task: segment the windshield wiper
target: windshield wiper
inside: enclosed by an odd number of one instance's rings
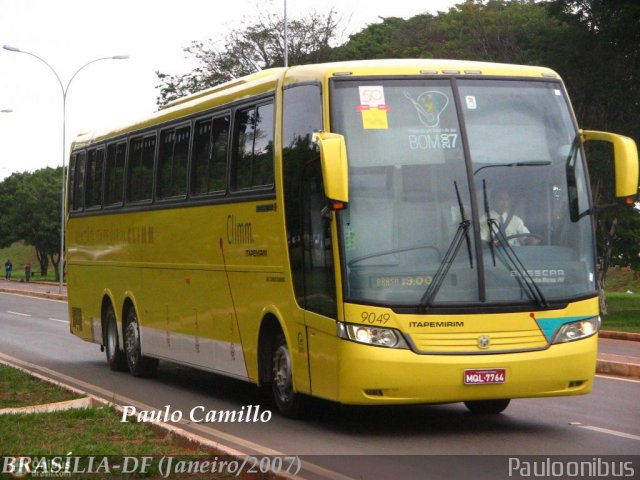
[[[549,304],[541,290],[530,275],[522,262],[515,252],[504,234],[500,228],[498,222],[490,216],[490,212],[485,181],[483,179],[483,189],[486,219],[489,230],[489,241],[494,267],[496,264],[496,251],[501,261],[508,269],[512,269],[516,274],[516,278],[522,289],[529,293],[530,297],[534,300],[543,308],[547,308]],[[501,250],[496,248],[495,242],[502,248]]]
[[[462,244],[462,240],[466,238],[467,247],[469,258],[470,268],[473,268],[473,259],[471,249],[471,244],[469,234],[469,229],[472,222],[466,219],[464,207],[460,195],[457,184],[454,180],[454,185],[460,210],[461,221],[440,265],[433,278],[432,281],[420,300],[420,307],[424,312],[430,307],[435,296],[440,289],[459,251]]]
[[[478,172],[486,168],[499,167],[528,167],[547,166],[552,164],[552,161],[538,160],[534,160],[530,161],[519,162],[509,163],[502,163],[484,165],[473,172],[474,177]]]

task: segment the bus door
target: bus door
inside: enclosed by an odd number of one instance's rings
[[[303,273],[303,305],[305,312],[305,323],[307,330],[311,384],[311,392],[317,396],[335,398],[337,391],[337,374],[338,370],[336,326],[337,312],[336,287],[331,225],[332,212],[328,209],[328,202],[325,196],[319,159],[316,157],[305,165],[300,186],[302,211]]]

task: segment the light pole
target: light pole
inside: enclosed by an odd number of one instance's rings
[[[128,59],[129,55],[119,55],[107,57],[101,57],[88,62],[75,71],[65,87],[59,76],[52,66],[42,58],[34,54],[9,45],[3,45],[3,49],[14,52],[27,54],[37,59],[46,65],[55,76],[61,88],[63,101],[62,112],[62,176],[61,199],[61,223],[60,244],[59,267],[59,292],[63,293],[64,273],[64,267],[65,209],[66,177],[65,172],[66,150],[66,101],[69,88],[76,75],[82,70],[89,65],[102,60],[117,60]]]

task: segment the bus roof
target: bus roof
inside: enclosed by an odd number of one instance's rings
[[[280,80],[287,84],[313,80],[318,81],[333,77],[397,75],[462,76],[484,76],[550,78],[559,78],[558,74],[549,68],[533,66],[459,60],[427,59],[384,59],[380,60],[363,60],[325,63],[266,69],[201,91],[170,102],[152,114],[128,125],[108,131],[83,133],[76,137],[73,147],[84,146],[98,140],[117,136],[133,132],[206,109],[209,105],[213,106],[236,100],[275,88]]]

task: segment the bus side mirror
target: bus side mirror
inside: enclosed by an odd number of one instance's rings
[[[325,196],[332,201],[347,203],[349,199],[348,192],[348,166],[346,148],[344,136],[338,134],[323,132],[315,132],[312,139],[319,145]]]
[[[635,199],[638,193],[638,176],[639,172],[637,147],[633,139],[620,135],[605,132],[586,130],[580,130],[583,143],[590,141],[604,141],[612,144],[613,146],[615,173],[615,195],[619,198],[631,197]]]

